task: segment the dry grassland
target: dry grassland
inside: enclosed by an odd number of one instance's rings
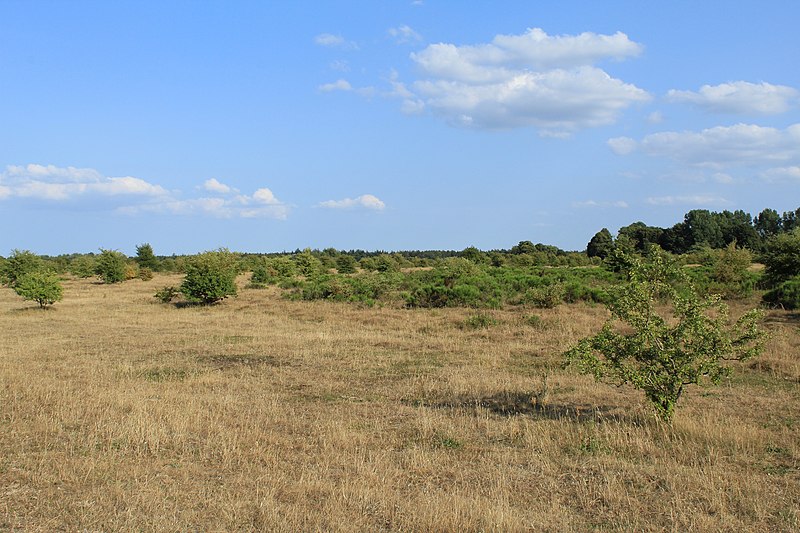
[[[158,304],[151,295],[163,285],[180,283],[179,277],[159,276],[147,283],[137,280],[110,287],[79,279],[65,283],[65,299],[47,312],[19,299],[10,289],[0,289],[0,530],[177,531],[792,531],[800,527],[800,318],[784,312],[772,311],[766,321],[772,337],[761,360],[740,366],[733,379],[716,389],[690,389],[682,398],[672,427],[657,423],[637,391],[608,386],[559,368],[561,352],[578,338],[598,330],[606,316],[602,307],[562,306],[552,310],[512,309],[490,312],[499,323],[484,330],[463,327],[468,309],[414,310],[283,300],[276,289],[242,290],[239,297],[210,308]],[[530,404],[548,370],[549,396],[544,407]],[[534,313],[542,317],[538,326],[525,318]]]

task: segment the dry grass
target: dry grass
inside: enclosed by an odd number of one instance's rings
[[[800,528],[800,319],[783,312],[772,312],[767,322],[773,336],[761,360],[741,366],[733,380],[716,389],[694,389],[684,395],[671,428],[655,422],[638,392],[605,386],[559,368],[561,352],[576,339],[598,329],[605,317],[603,309],[569,305],[537,312],[541,321],[525,320],[532,310],[492,311],[497,324],[475,330],[464,326],[471,310],[409,310],[284,301],[275,290],[243,290],[239,298],[209,308],[162,305],[151,298],[156,289],[179,279],[160,277],[108,287],[85,281],[67,282],[64,301],[43,312],[3,288],[0,298],[0,530],[311,531],[788,531]],[[548,403],[534,407],[529,400],[548,372]]]

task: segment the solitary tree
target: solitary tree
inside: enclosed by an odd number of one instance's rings
[[[54,273],[40,270],[25,274],[18,279],[14,287],[15,292],[26,300],[36,301],[42,309],[43,308],[61,300],[63,295],[63,290],[58,276]]]
[[[0,276],[7,285],[13,288],[17,283],[20,278],[27,274],[44,269],[44,262],[39,256],[27,250],[19,250],[15,249],[9,257],[4,263],[2,272],[0,272]]]
[[[565,353],[566,363],[574,365],[583,373],[592,374],[597,379],[619,384],[628,383],[643,391],[662,420],[669,421],[685,387],[691,384],[717,383],[731,372],[725,361],[746,359],[760,354],[765,334],[756,326],[762,315],[758,310],[749,311],[731,326],[728,319],[728,310],[717,295],[702,299],[681,270],[670,263],[662,250],[654,249],[646,262],[636,257],[629,258],[628,282],[619,289],[609,306],[613,317],[597,335],[583,339]],[[660,313],[662,301],[668,310]],[[616,327],[621,323],[628,326],[621,330]]]

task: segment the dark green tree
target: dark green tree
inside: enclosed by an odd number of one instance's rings
[[[765,240],[781,232],[782,230],[782,222],[781,217],[776,210],[767,208],[763,210],[754,220],[754,228],[761,238]]]
[[[588,257],[597,257],[604,259],[609,255],[614,248],[613,236],[607,228],[603,228],[594,235],[587,245],[587,253]]]
[[[774,236],[765,243],[765,251],[762,255],[762,261],[765,266],[765,279],[769,285],[774,286],[796,276],[800,275],[800,228],[788,233],[784,233]]]
[[[146,268],[156,272],[159,268],[159,262],[157,258],[154,254],[152,246],[148,243],[144,243],[136,246],[136,261],[140,268]]]
[[[346,254],[342,254],[337,257],[336,262],[336,268],[339,274],[351,274],[357,271],[358,264],[354,257],[350,255]]]

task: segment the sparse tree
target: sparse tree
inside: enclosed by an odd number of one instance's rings
[[[630,258],[629,281],[618,290],[609,307],[613,317],[597,335],[584,339],[565,353],[566,363],[577,366],[580,371],[617,384],[628,383],[643,391],[662,420],[669,421],[685,387],[691,384],[717,383],[731,371],[723,361],[747,359],[760,354],[765,334],[757,327],[762,313],[752,309],[731,326],[728,319],[728,310],[717,295],[702,299],[680,269],[669,262],[667,254],[654,248],[646,262],[636,257]],[[659,313],[661,302],[668,304],[669,312]],[[623,331],[616,328],[619,321],[627,326]]]

